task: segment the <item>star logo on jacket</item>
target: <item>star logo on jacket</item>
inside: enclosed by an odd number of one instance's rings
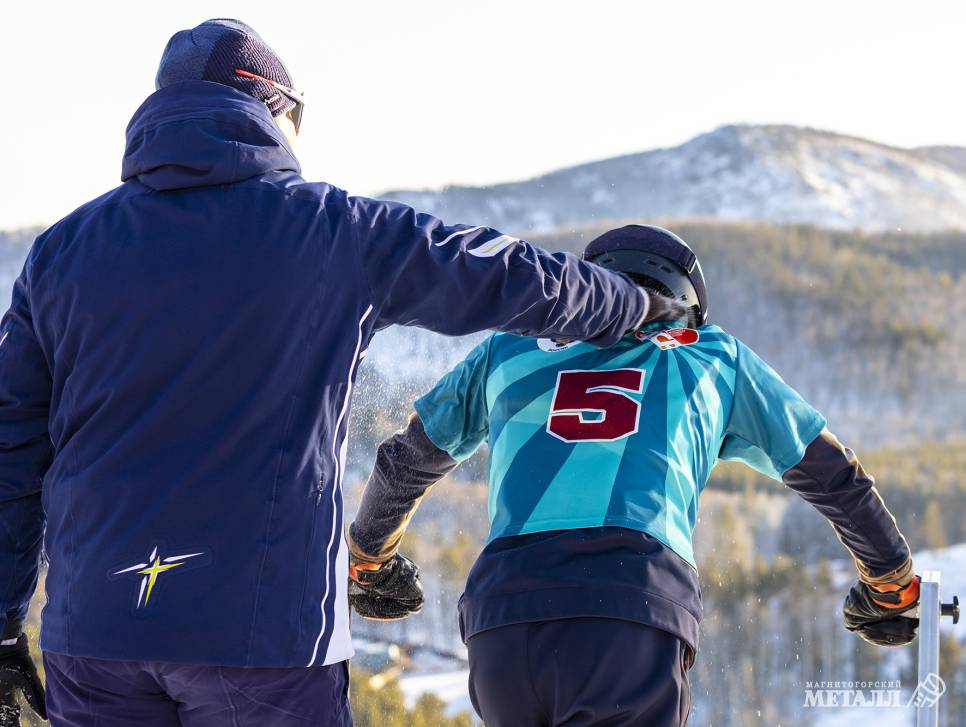
[[[130,573],[142,575],[136,608],[147,607],[160,575],[184,565],[190,559],[205,555],[201,552],[170,556],[162,558],[159,553],[159,549],[156,545],[145,562],[138,563],[113,573],[114,576]]]
[[[650,340],[662,350],[669,350],[683,346],[691,345],[699,341],[700,335],[698,331],[690,328],[677,328],[655,333],[648,336]]]

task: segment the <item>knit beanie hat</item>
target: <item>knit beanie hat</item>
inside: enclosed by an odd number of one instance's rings
[[[265,103],[273,117],[283,114],[295,105],[293,101],[264,81],[237,75],[235,71],[239,69],[258,75],[290,88],[293,84],[290,74],[282,61],[255,31],[246,24],[234,19],[213,19],[204,22],[194,28],[180,31],[174,34],[165,48],[156,77],[156,90],[175,83],[192,80],[203,80],[230,86]]]

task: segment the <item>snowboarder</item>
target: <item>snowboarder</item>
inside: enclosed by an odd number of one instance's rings
[[[418,401],[407,428],[383,442],[350,533],[350,604],[369,618],[400,618],[422,607],[417,567],[396,551],[409,520],[427,490],[485,442],[489,444],[489,538],[471,571],[460,604],[460,627],[469,652],[471,701],[487,726],[683,725],[691,708],[687,673],[697,652],[701,599],[691,538],[701,493],[718,459],[739,461],[789,486],[826,517],[853,556],[860,575],[845,604],[846,626],[874,644],[907,644],[915,635],[917,619],[897,616],[916,607],[919,591],[907,544],[858,460],[826,428],[826,421],[746,345],[708,321],[708,298],[700,264],[688,245],[672,232],[648,225],[631,225],[602,234],[585,248],[586,260],[625,273],[648,289],[682,300],[688,315],[644,325],[610,348],[597,349],[575,341],[499,334],[489,337]]]
[[[47,680],[47,709],[54,725],[108,725],[349,724],[346,661],[351,655],[342,492],[347,422],[357,368],[375,331],[395,323],[456,335],[492,328],[521,334],[574,337],[605,347],[673,303],[650,297],[625,277],[567,255],[549,253],[484,226],[450,226],[401,204],[353,197],[328,184],[304,182],[293,150],[306,104],[281,60],[248,25],[218,18],[172,36],[162,56],[155,87],[128,124],[121,185],[78,209],[37,237],[0,328],[0,704],[15,723],[19,691],[42,717],[45,703],[21,627],[37,580],[42,539],[49,559],[41,639]],[[339,100],[319,94],[319,105],[334,113]]]

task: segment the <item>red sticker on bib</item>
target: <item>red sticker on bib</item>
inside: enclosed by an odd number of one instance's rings
[[[700,336],[698,331],[690,328],[677,328],[659,332],[651,336],[651,341],[662,350],[668,350],[683,346],[690,345],[698,342]]]

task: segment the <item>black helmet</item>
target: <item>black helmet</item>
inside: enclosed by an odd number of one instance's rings
[[[686,242],[672,232],[660,227],[649,225],[628,225],[604,233],[589,243],[584,252],[584,259],[609,269],[625,273],[639,284],[682,302],[690,308],[688,326],[695,327],[705,324],[708,319],[708,304],[704,276],[696,256]]]

